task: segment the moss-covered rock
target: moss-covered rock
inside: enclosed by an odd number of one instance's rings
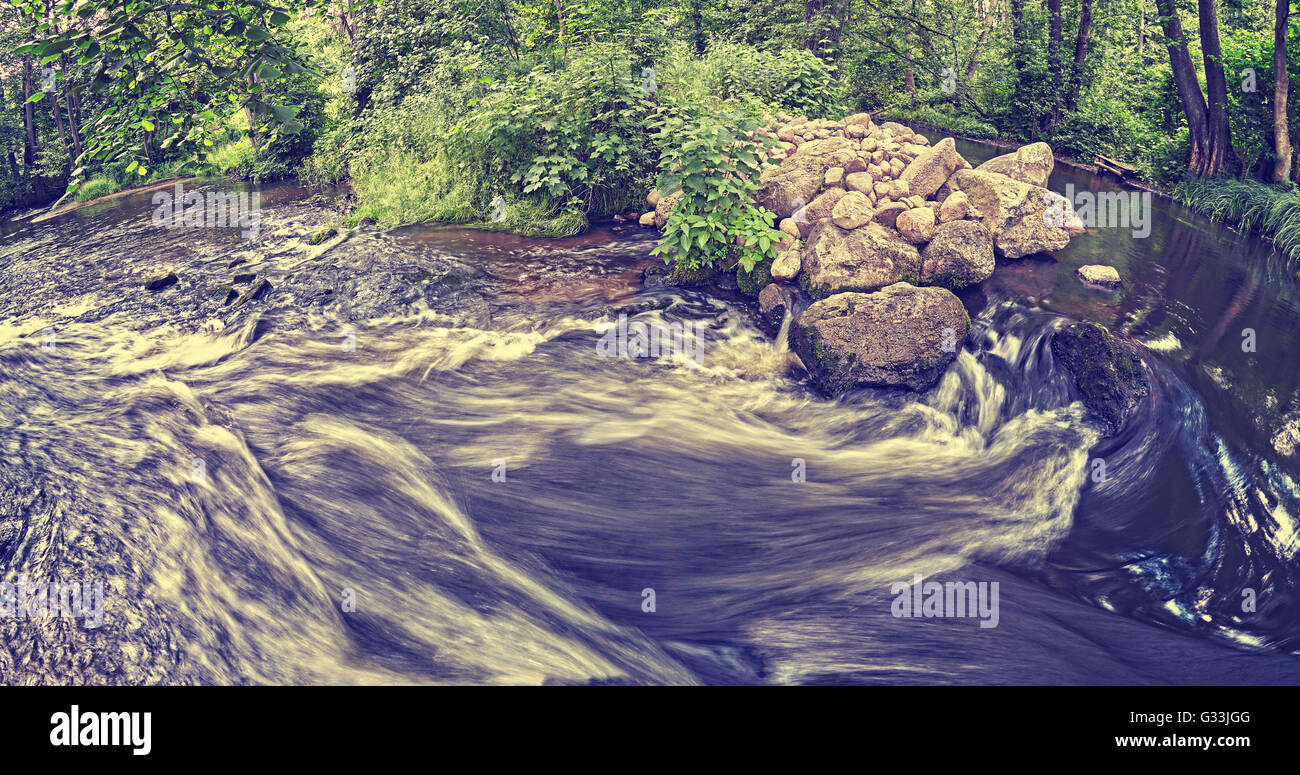
[[[664,284],[679,287],[687,287],[707,285],[714,279],[715,269],[710,266],[687,267],[679,263],[674,262]]]
[[[757,297],[763,288],[772,282],[771,268],[772,264],[772,259],[765,259],[754,265],[753,270],[748,272],[742,267],[736,268],[736,280],[741,292],[747,296]]]
[[[330,226],[319,231],[309,239],[309,244],[314,245],[318,245],[332,238],[338,234],[337,227]]]
[[[1054,334],[1051,346],[1056,357],[1072,374],[1085,403],[1112,434],[1121,429],[1150,389],[1145,367],[1137,347],[1131,343],[1115,338],[1105,327],[1089,322],[1078,322],[1066,326]]]

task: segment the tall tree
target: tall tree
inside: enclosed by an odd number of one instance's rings
[[[1208,107],[1207,121],[1208,153],[1198,174],[1213,175],[1236,161],[1236,157],[1232,146],[1229,122],[1227,88],[1223,65],[1223,56],[1218,27],[1218,0],[1198,0],[1198,9],[1200,36],[1203,55]]]
[[[1274,32],[1273,68],[1274,80],[1273,113],[1274,148],[1275,160],[1271,180],[1276,183],[1284,183],[1290,179],[1292,163],[1292,150],[1289,137],[1287,110],[1289,83],[1289,74],[1287,64],[1287,44],[1289,33],[1289,0],[1276,0]]]
[[[1082,90],[1083,78],[1091,29],[1093,0],[1081,0],[1079,19],[1070,85],[1065,103],[1066,111],[1072,113],[1077,109],[1078,99]]]
[[[1156,0],[1164,33],[1172,71],[1176,87],[1188,126],[1191,146],[1188,169],[1189,174],[1202,175],[1210,154],[1207,119],[1208,112],[1204,96],[1200,88],[1195,67],[1188,50],[1187,40],[1174,0]]]
[[[1060,52],[1062,39],[1062,15],[1061,0],[1048,0],[1049,26],[1048,53],[1048,67],[1050,82],[1050,92],[1052,96],[1052,105],[1048,115],[1046,128],[1049,135],[1060,122],[1061,117],[1059,96],[1066,86],[1062,81]]]

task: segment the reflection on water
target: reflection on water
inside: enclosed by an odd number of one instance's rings
[[[436,227],[360,232],[318,257],[304,239],[335,216],[300,192],[276,188],[263,196],[264,238],[252,246],[223,234],[150,230],[139,196],[41,224],[7,226],[0,265],[0,566],[4,577],[104,581],[105,624],[92,630],[65,619],[0,621],[0,680],[7,682],[869,682],[1294,683],[1300,680],[1295,580],[1296,464],[1272,443],[1296,401],[1294,280],[1259,246],[1161,204],[1149,239],[1097,229],[1056,258],[1004,262],[985,286],[966,294],[974,333],[942,381],[924,395],[864,390],[830,402],[807,390],[790,353],[761,334],[743,306],[689,290],[639,290],[650,233],[604,226],[574,240],[546,241]],[[1120,437],[1100,439],[1047,344],[1064,317],[1096,319],[1147,343],[1153,353],[1153,398]],[[983,630],[971,619],[894,619],[890,586],[914,575],[1001,583],[999,626]],[[618,313],[644,324],[702,323],[702,358],[605,358],[595,344]],[[1084,262],[1117,265],[1127,285],[1115,294],[1083,288],[1072,271]],[[274,288],[258,303],[225,304],[236,273],[252,273]],[[147,293],[141,283],[166,268],[181,278],[170,291]],[[1051,185],[1091,186],[1089,177],[1062,169]],[[1240,328],[1259,331],[1259,352],[1240,353]],[[1244,589],[1259,600],[1255,613],[1241,611]]]

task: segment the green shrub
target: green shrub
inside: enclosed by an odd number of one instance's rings
[[[115,192],[121,189],[121,185],[115,180],[103,175],[98,175],[88,180],[76,190],[75,197],[76,201],[89,201]]]
[[[720,98],[737,98],[747,93],[772,104],[813,118],[842,116],[847,110],[844,90],[835,73],[835,68],[805,49],[765,51],[746,46],[726,43],[716,43],[708,51],[705,64],[716,73]]]
[[[774,215],[753,203],[762,167],[760,152],[774,142],[760,131],[764,123],[756,117],[739,112],[698,110],[693,106],[677,106],[661,122],[656,138],[661,148],[662,192],[681,192],[683,197],[668,219],[663,238],[653,253],[688,269],[713,266],[732,260],[748,273],[762,260],[774,258],[781,233],[773,229]]]

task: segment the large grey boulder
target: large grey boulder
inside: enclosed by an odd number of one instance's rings
[[[834,167],[847,167],[856,156],[856,147],[851,140],[843,137],[831,137],[824,139],[805,142],[777,167],[768,167],[760,177],[761,187],[756,198],[759,204],[780,217],[789,217],[797,210],[813,201],[822,187],[828,170]]]
[[[818,388],[831,396],[859,386],[899,387],[922,391],[935,383],[955,357],[969,331],[970,320],[960,300],[948,290],[935,287],[919,288],[906,283],[896,283],[874,293],[844,292],[813,303],[795,318],[789,332],[791,348],[798,354]]]
[[[806,290],[813,296],[818,298],[845,291],[873,291],[900,281],[920,282],[921,254],[895,232],[875,222],[850,230],[842,229],[829,220],[824,220],[815,226],[801,255],[802,263],[801,279]]]
[[[1058,251],[1069,243],[1070,233],[1065,227],[1077,220],[1071,204],[1062,196],[1044,188],[1024,183],[1001,174],[982,170],[958,170],[946,183],[950,191],[960,191],[966,194],[969,204],[968,218],[979,220],[993,234],[996,251],[1009,258],[1017,258],[1036,253]]]
[[[980,222],[960,220],[942,224],[936,230],[933,237],[922,252],[921,282],[928,285],[940,285],[954,290],[984,281],[993,274],[995,267],[993,237]]]
[[[928,198],[937,191],[949,178],[956,171],[970,168],[969,163],[957,152],[954,140],[950,138],[945,138],[933,146],[925,147],[917,157],[909,163],[902,172],[900,180],[907,183],[908,193]]]
[[[976,169],[1005,175],[1013,179],[1033,186],[1046,187],[1054,166],[1054,156],[1049,144],[1039,142],[1021,147],[1013,152],[996,157],[980,165]]]

